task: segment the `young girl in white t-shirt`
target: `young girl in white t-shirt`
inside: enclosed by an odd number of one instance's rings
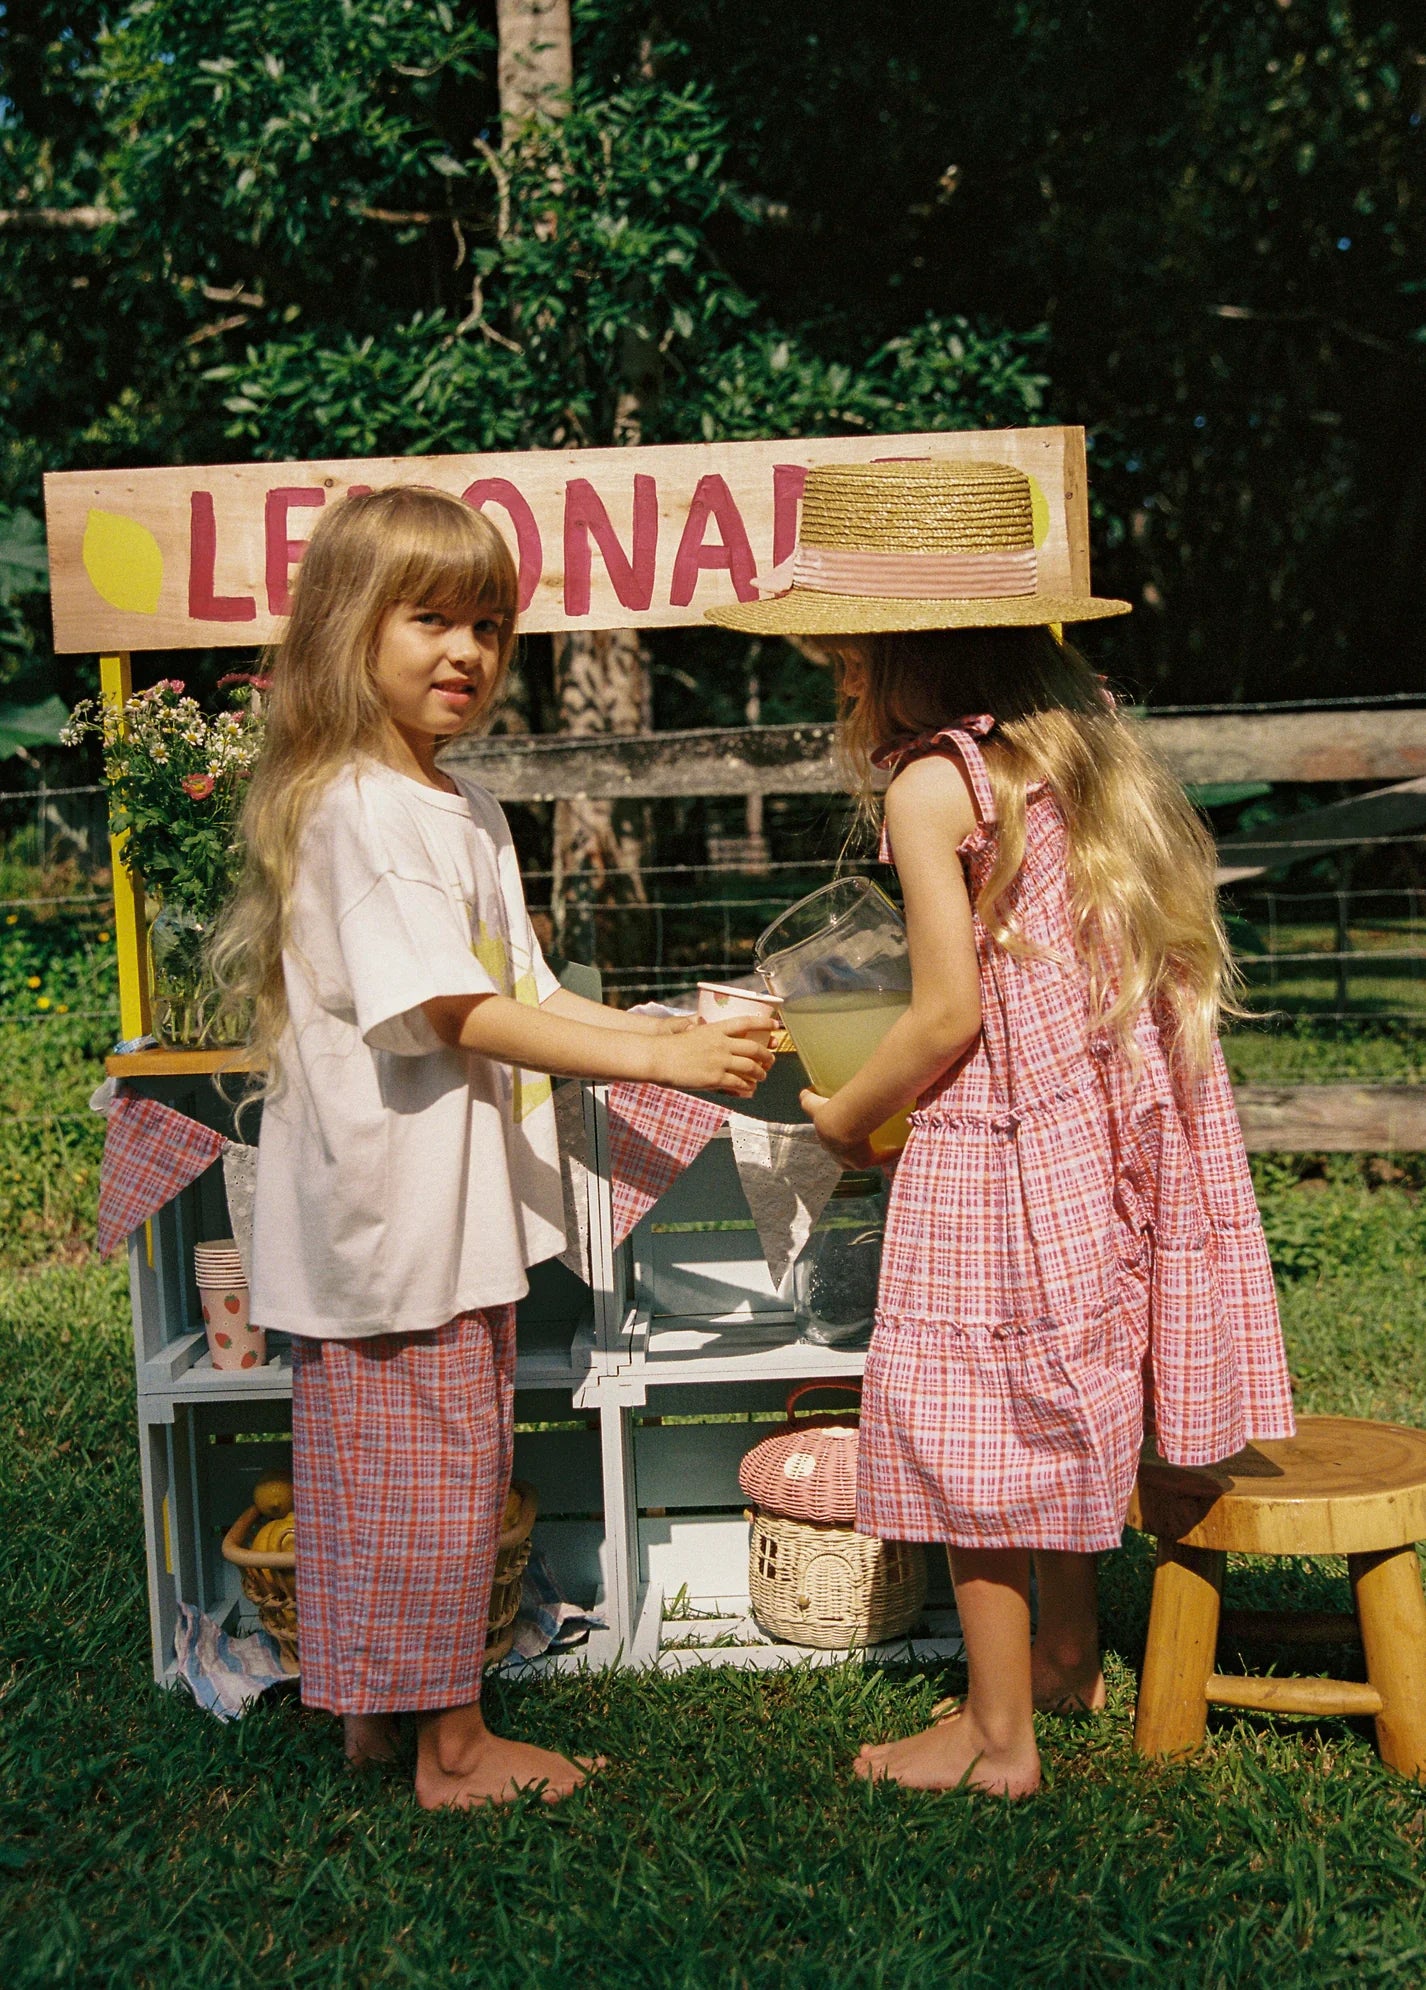
[[[748,1096],[771,1063],[763,1024],[699,1027],[622,1015],[563,990],[544,962],[527,914],[509,828],[490,794],[437,766],[436,750],[491,711],[515,638],[516,574],[503,540],[485,517],[438,491],[405,486],[347,498],[322,515],[300,568],[288,630],[273,659],[266,742],[243,817],[248,869],[216,951],[229,995],[254,1004],[254,1050],[267,1072],[258,1163],[251,1288],[254,1321],[292,1334],[294,1466],[303,1701],[345,1716],[347,1753],[355,1762],[392,1756],[396,1712],[420,1713],[415,1793],[425,1807],[499,1801],[536,1784],[550,1801],[577,1787],[589,1765],[488,1731],[479,1704],[489,1598],[513,1449],[514,1314],[530,1266],[564,1247],[559,1158],[549,1075],[643,1080]]]

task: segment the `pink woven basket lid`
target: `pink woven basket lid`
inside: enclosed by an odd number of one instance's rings
[[[826,1416],[799,1423],[792,1418],[793,1405],[803,1389],[789,1397],[789,1426],[753,1447],[742,1459],[738,1479],[744,1495],[765,1512],[785,1518],[832,1525],[851,1525],[855,1518],[858,1441],[856,1425]]]

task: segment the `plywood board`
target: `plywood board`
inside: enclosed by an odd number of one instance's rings
[[[522,628],[529,631],[696,624],[709,606],[757,598],[757,580],[793,551],[803,474],[810,465],[903,457],[977,459],[1012,463],[1034,479],[1041,585],[1059,594],[1090,592],[1083,430],[1048,427],[607,449],[53,473],[45,479],[55,646],[60,652],[260,646],[281,636],[292,577],[318,512],[353,490],[414,483],[433,485],[488,510],[521,562]]]

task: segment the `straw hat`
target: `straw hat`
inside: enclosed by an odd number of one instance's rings
[[[1042,592],[1035,548],[1030,480],[1012,465],[944,459],[816,466],[807,473],[798,548],[762,585],[772,598],[708,610],[709,621],[749,633],[817,636],[965,627],[1019,626],[1094,620],[1130,612],[1127,601]]]

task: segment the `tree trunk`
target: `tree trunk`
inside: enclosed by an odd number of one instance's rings
[[[617,823],[613,806],[604,799],[559,802],[555,806],[552,899],[556,951],[593,961],[598,950],[610,955],[610,965],[623,951],[616,939],[613,948],[597,949],[594,907],[623,891],[643,903],[640,837]],[[554,639],[554,660],[560,731],[576,734],[625,733],[648,730],[651,719],[647,654],[636,631],[572,632]],[[498,0],[499,84],[504,143],[509,147],[532,117],[562,116],[573,81],[569,0]],[[612,440],[635,443],[639,438],[637,382],[625,377]],[[627,356],[622,371],[632,371]]]
[[[511,145],[520,126],[533,116],[557,117],[563,113],[572,83],[572,50],[569,0],[498,0],[498,79],[504,142]]]
[[[599,947],[594,906],[625,894],[639,905],[647,901],[641,874],[642,840],[630,826],[617,821],[614,804],[603,798],[584,798],[555,804],[552,901],[556,950],[569,956],[608,965],[633,965],[627,954],[634,935],[621,919],[604,947]],[[572,632],[555,639],[560,732],[578,735],[632,733],[649,730],[647,658],[637,631]]]

